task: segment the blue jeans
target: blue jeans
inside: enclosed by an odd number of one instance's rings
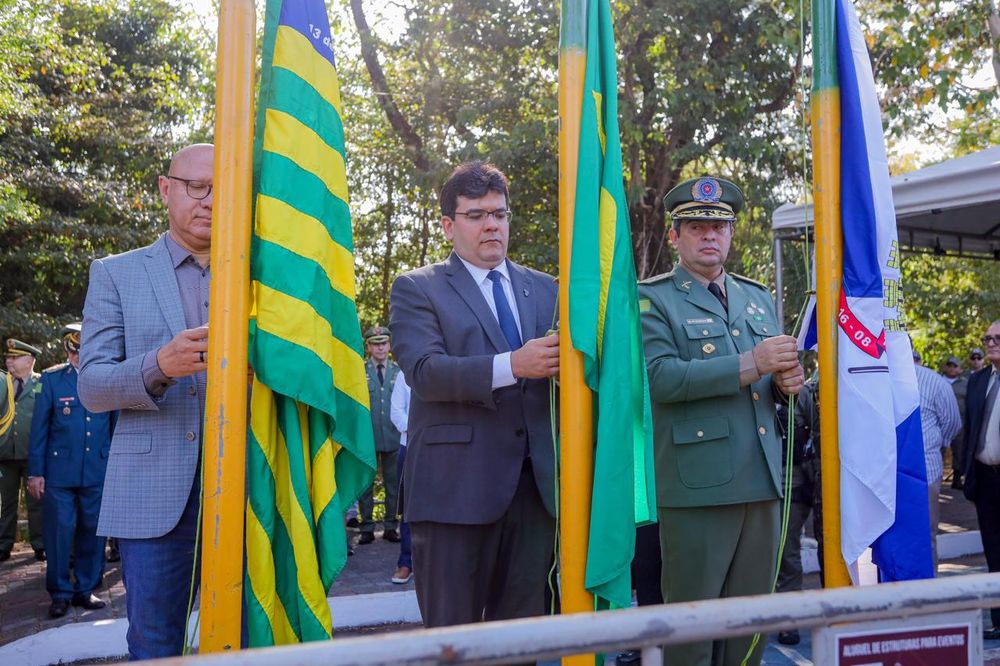
[[[400,553],[397,563],[397,568],[405,566],[412,571],[412,562],[411,535],[409,523],[401,519],[399,524],[400,532]],[[400,481],[400,490],[399,497],[402,498],[402,487],[403,471],[407,447],[404,445],[399,448],[398,457],[397,477]]]
[[[196,591],[200,580],[200,551],[196,543],[197,523],[200,500],[200,484],[196,479],[181,517],[173,530],[160,537],[145,539],[118,539],[123,568],[123,579],[127,594],[126,601],[129,624],[127,635],[130,661],[182,655],[185,628],[188,618],[188,606],[193,574]]]
[[[70,600],[74,597],[88,595],[99,585],[103,571],[104,559],[104,537],[97,536],[96,531],[103,487],[62,488],[47,485],[43,496],[44,518],[44,539],[47,553],[46,588],[53,600]],[[70,558],[75,551],[75,562],[73,566],[75,584],[70,573]]]

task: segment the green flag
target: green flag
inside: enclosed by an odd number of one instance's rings
[[[587,58],[584,85],[569,291],[572,345],[584,355],[585,380],[595,395],[595,444],[593,490],[585,585],[595,596],[598,606],[627,607],[631,602],[630,566],[634,551],[636,526],[656,521],[652,457],[651,420],[627,202],[624,191],[617,108],[617,77],[613,27],[608,0],[589,0],[587,12]]]
[[[352,230],[347,194],[341,100],[326,9],[322,0],[267,0],[262,75],[254,155],[254,226],[250,266],[254,300],[248,353],[256,375],[252,391],[248,448],[247,567],[245,590],[250,647],[331,638],[332,624],[326,594],[348,558],[343,513],[373,481],[375,456],[360,328],[356,309]]]

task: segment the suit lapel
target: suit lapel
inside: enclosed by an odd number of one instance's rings
[[[686,300],[693,305],[718,315],[724,321],[728,321],[727,313],[718,300],[697,280],[679,265],[675,270],[674,281],[675,285],[688,295]]]
[[[165,234],[151,246],[145,257],[145,265],[155,296],[173,337],[185,329],[185,322],[177,280],[169,251],[166,247]]]
[[[480,289],[455,253],[453,251],[446,263],[446,273],[450,284],[475,314],[488,338],[496,350],[500,352],[511,351],[496,319],[489,307]]]
[[[507,266],[520,320],[522,344],[535,337],[537,315],[536,306],[536,300],[534,296],[533,281],[528,271],[508,260]]]

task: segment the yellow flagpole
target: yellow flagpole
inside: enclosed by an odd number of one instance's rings
[[[253,0],[221,0],[218,39],[213,208],[209,328],[208,383],[206,406],[202,541],[200,645],[202,654],[240,649],[245,499],[246,416],[248,387],[247,368],[248,320],[250,304],[249,273],[249,251],[251,227],[253,115],[252,100],[255,48],[255,8]]]
[[[841,134],[840,99],[836,57],[835,4],[833,0],[815,0],[813,5],[814,21],[814,80],[811,107],[814,162],[814,202],[816,241],[817,332],[818,336],[821,468],[822,488],[824,587],[845,587],[851,584],[842,553],[840,501],[840,467],[838,413],[838,314],[842,277],[842,245],[840,191],[840,140]]]
[[[586,0],[562,0],[559,70],[559,245],[560,375],[560,524],[560,585],[562,613],[593,612],[594,598],[585,588],[585,573],[593,476],[593,438],[592,395],[584,381],[582,354],[572,348],[569,321],[569,283],[583,90],[586,61]],[[594,655],[576,655],[563,658],[563,666],[580,666],[594,663]]]

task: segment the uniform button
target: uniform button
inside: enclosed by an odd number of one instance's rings
[[[765,435],[767,432],[766,428],[764,426],[760,426],[758,429],[758,431],[761,435]]]
[[[739,329],[733,329],[731,332],[734,337],[738,337],[741,333]]]
[[[703,336],[705,336],[709,335],[709,331],[703,329],[702,332]]]
[[[758,392],[754,391],[752,394],[753,400],[757,401],[760,397]]]
[[[696,436],[700,438],[704,436],[704,432],[702,430],[698,430],[700,431],[697,431]]]
[[[768,328],[765,326],[763,327],[762,328],[762,329],[765,333],[768,332]]]
[[[185,438],[189,441],[193,441],[195,438],[195,433],[190,431],[186,433]]]
[[[90,436],[91,434],[91,432],[87,431],[86,434],[86,436]]]
[[[58,456],[58,451],[53,451],[53,456]]]
[[[85,452],[89,452],[91,448],[87,447],[85,448]]]
[[[91,417],[88,416],[84,419],[88,422],[92,421],[91,420]]]

